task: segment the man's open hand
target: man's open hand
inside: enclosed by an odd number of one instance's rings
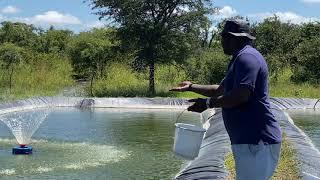
[[[173,88],[169,91],[177,91],[182,92],[190,90],[190,85],[192,85],[192,82],[188,81],[184,81],[180,83],[178,87]]]

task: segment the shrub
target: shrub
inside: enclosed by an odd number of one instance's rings
[[[139,77],[137,73],[133,72],[129,66],[124,64],[119,64],[116,63],[112,64],[106,68],[106,76],[103,78],[96,81],[93,87],[93,90],[94,96],[103,97],[116,97],[120,96],[124,97],[147,96],[148,92],[148,81]]]
[[[189,78],[190,79],[198,83],[203,84],[213,84],[220,83],[220,82],[225,75],[229,61],[229,58],[225,55],[224,54],[222,48],[218,48],[217,47],[213,48],[207,49],[199,53],[199,55],[192,58],[190,60],[186,67],[187,67],[187,74]]]
[[[302,42],[295,50],[294,54],[295,53],[297,61],[294,69],[293,70],[293,75],[292,80],[296,82],[305,82],[307,81],[312,83],[313,84],[319,84],[320,82],[320,51],[320,37],[315,37],[315,38]]]
[[[7,78],[8,74],[3,70],[0,71],[0,87],[2,90],[2,100],[7,100],[23,98],[35,96],[43,96],[54,95],[61,91],[61,88],[72,85],[73,81],[71,77],[72,69],[71,65],[69,61],[66,57],[58,56],[54,54],[42,54],[31,52],[27,52],[24,61],[18,64],[16,68],[16,73],[13,74],[13,78],[14,80],[11,93],[8,92],[9,86],[7,82]]]

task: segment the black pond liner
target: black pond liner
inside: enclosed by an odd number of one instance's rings
[[[212,111],[207,111],[207,121],[202,123],[207,130],[204,137],[199,154],[197,158],[184,164],[180,172],[176,175],[175,179],[181,179],[185,180],[194,179],[225,179],[229,174],[224,165],[224,157],[231,150],[229,138],[227,134],[224,126],[220,109],[216,109]],[[0,114],[29,109],[62,107],[95,108],[121,108],[170,109],[184,109],[190,105],[185,99],[171,98],[94,98],[72,97],[40,97],[0,104]],[[315,99],[276,98],[271,98],[272,109],[280,123],[284,132],[289,140],[293,144],[293,148],[297,151],[297,157],[301,164],[301,173],[302,179],[317,179],[320,175],[320,152],[312,143],[310,139],[302,130],[295,126],[291,118],[282,110],[299,109],[320,109],[320,104],[319,100]]]

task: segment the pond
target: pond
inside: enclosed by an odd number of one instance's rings
[[[310,138],[315,146],[319,149],[320,149],[320,111],[318,110],[292,110],[288,112],[290,116],[294,121],[294,123],[306,133]]]
[[[33,136],[30,144],[34,149],[32,155],[11,155],[12,147],[17,145],[16,140],[9,129],[4,123],[0,123],[0,175],[1,179],[19,179],[23,178],[28,179],[171,179],[180,170],[184,160],[176,157],[172,151],[174,131],[174,122],[182,111],[180,110],[168,110],[118,109],[112,108],[106,109],[100,108],[84,110],[73,108],[57,108],[50,112],[50,113]],[[181,117],[184,122],[200,125],[200,115],[195,113],[185,112]]]

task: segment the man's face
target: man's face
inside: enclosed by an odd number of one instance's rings
[[[234,54],[233,53],[233,40],[232,35],[226,32],[222,32],[221,35],[221,43],[225,54],[230,55]]]

